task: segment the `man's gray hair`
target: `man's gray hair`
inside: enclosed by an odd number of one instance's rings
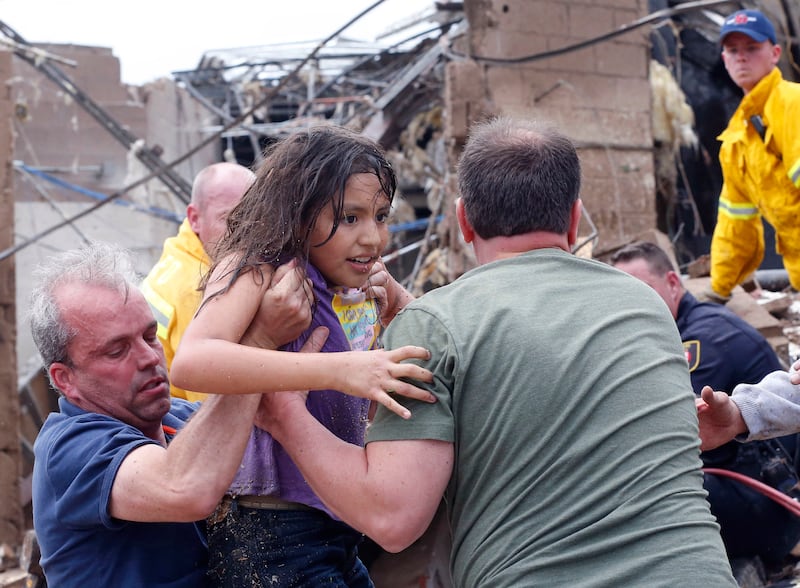
[[[30,296],[29,317],[32,336],[46,368],[55,362],[70,364],[67,347],[75,333],[64,321],[58,304],[57,293],[64,286],[72,284],[99,285],[127,294],[131,288],[136,288],[139,280],[135,271],[131,254],[120,246],[101,242],[93,242],[88,245],[52,256],[34,270],[36,285]]]

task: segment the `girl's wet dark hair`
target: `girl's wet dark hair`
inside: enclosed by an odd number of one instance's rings
[[[266,148],[264,161],[257,171],[255,181],[239,203],[228,215],[226,234],[211,254],[213,262],[209,276],[219,261],[234,253],[237,261],[231,269],[230,285],[241,273],[255,269],[266,263],[274,265],[296,257],[307,262],[311,247],[320,246],[329,240],[336,231],[343,211],[345,188],[348,180],[353,174],[370,173],[378,178],[381,189],[375,196],[385,196],[391,202],[394,198],[397,182],[396,176],[382,149],[376,142],[344,127],[321,124],[294,133]],[[310,243],[310,234],[319,215],[326,206],[332,206],[334,222],[329,236],[321,243]]]

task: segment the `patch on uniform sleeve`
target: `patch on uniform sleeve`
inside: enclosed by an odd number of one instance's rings
[[[698,340],[683,341],[685,356],[688,363],[690,373],[694,371],[698,367],[700,360],[700,341]]]

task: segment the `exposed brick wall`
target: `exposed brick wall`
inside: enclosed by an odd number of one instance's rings
[[[640,28],[608,40],[568,53],[520,63],[502,63],[472,59],[451,62],[447,68],[445,95],[447,116],[446,131],[456,159],[471,122],[485,113],[518,115],[553,121],[574,140],[579,149],[583,170],[582,200],[599,231],[600,247],[613,245],[655,225],[655,194],[650,106],[648,28]],[[647,3],[643,0],[464,0],[470,31],[453,46],[455,54],[512,59],[560,49],[616,30],[647,14]]]

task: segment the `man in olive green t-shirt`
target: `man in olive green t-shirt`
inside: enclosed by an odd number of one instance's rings
[[[695,403],[675,322],[658,296],[648,286],[606,265],[571,255],[581,216],[579,159],[571,142],[554,128],[502,118],[475,126],[460,161],[457,216],[464,239],[473,246],[479,266],[448,285],[428,293],[398,314],[385,333],[386,348],[415,343],[430,350],[431,357],[421,364],[433,372],[435,403],[410,402],[412,417],[406,421],[378,408],[365,449],[333,439],[308,413],[301,393],[272,395],[266,425],[299,466],[310,485],[338,516],[391,551],[403,550],[424,532],[444,495],[453,536],[451,561],[455,586],[504,588],[524,586],[641,587],[703,586],[709,588],[736,586],[703,490]]]

